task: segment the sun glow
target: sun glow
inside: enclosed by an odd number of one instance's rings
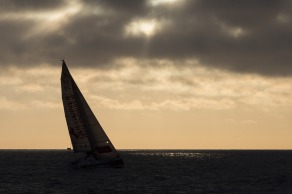
[[[180,0],[149,0],[149,3],[153,6],[157,6],[163,4],[173,4],[179,1]]]
[[[33,21],[36,25],[32,25],[30,29],[25,35],[26,38],[33,36],[39,35],[43,35],[45,31],[46,33],[51,32],[56,32],[60,27],[68,22],[70,18],[80,12],[82,8],[82,4],[78,1],[72,0],[73,1],[69,1],[62,7],[57,9],[44,11],[35,11],[11,12],[5,13],[5,15],[0,14],[0,18],[2,19],[6,19],[17,20],[22,19],[28,21]]]
[[[143,36],[150,37],[154,35],[157,30],[158,24],[157,26],[157,21],[153,19],[149,20],[137,20],[132,22],[126,26],[125,31],[127,35],[138,36]]]

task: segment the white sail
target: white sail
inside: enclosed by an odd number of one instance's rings
[[[67,67],[65,62],[63,61],[61,80],[62,92],[62,97],[64,108],[65,115],[70,136],[74,151],[77,152],[85,152],[90,153],[96,158],[115,158],[119,157],[117,152],[113,145],[109,139],[93,113],[79,89],[69,71]]]

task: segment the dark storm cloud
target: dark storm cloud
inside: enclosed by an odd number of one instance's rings
[[[85,0],[87,1],[83,1],[88,5],[93,6],[101,6],[105,9],[110,9],[115,10],[115,11],[120,13],[121,12],[126,15],[130,15],[143,14],[147,13],[149,11],[146,6],[147,6],[147,1],[143,0],[126,0],[122,1],[116,0]]]
[[[292,47],[291,5],[290,1],[281,0],[277,1],[265,0],[244,1],[240,0],[222,0],[218,1],[204,0],[187,0],[177,6],[169,5],[151,6],[148,1],[126,0],[122,1],[116,0],[82,1],[82,6],[79,12],[67,18],[65,22],[55,31],[43,31],[32,36],[27,35],[40,24],[46,22],[17,18],[8,19],[3,12],[7,9],[10,14],[12,10],[20,14],[25,10],[31,10],[32,13],[41,10],[56,10],[65,8],[69,1],[25,1],[23,11],[16,1],[1,1],[0,36],[1,43],[0,48],[0,65],[21,64],[25,65],[43,63],[57,64],[60,58],[64,57],[75,65],[100,66],[110,64],[118,57],[128,57],[166,59],[177,61],[190,58],[195,58],[205,65],[240,72],[248,72],[269,75],[292,75],[291,55]],[[125,27],[134,19],[155,19],[162,22],[160,31],[149,38],[141,36],[125,36]],[[103,10],[103,14],[97,14],[93,11],[97,8]]]
[[[64,4],[64,2],[60,0],[39,1],[37,0],[0,0],[0,11],[36,11],[50,9],[54,9]]]

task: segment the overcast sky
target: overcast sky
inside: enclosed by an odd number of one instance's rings
[[[267,148],[292,149],[292,125],[290,121],[292,114],[292,67],[291,63],[292,39],[292,2],[283,0],[223,0],[217,1],[203,0],[62,0],[41,1],[37,0],[0,0],[0,93],[0,113],[2,125],[0,133],[0,148],[62,148],[70,146],[60,95],[60,85],[61,59],[65,59],[74,78],[113,142],[119,148],[175,148],[204,149]]]
[[[291,40],[292,28],[290,24],[292,10],[291,1],[274,1],[258,0],[252,1],[232,0],[223,0],[214,2],[209,0],[183,0],[179,1],[171,0],[126,0],[122,1],[112,0],[82,1],[46,1],[26,0],[20,2],[16,0],[2,0],[0,8],[1,43],[0,48],[1,66],[22,64],[27,65],[37,65],[41,63],[56,64],[56,59],[67,58],[83,66],[103,66],[109,64],[118,57],[127,57],[159,59],[182,60],[193,58],[200,61],[203,65],[221,68],[234,71],[255,73],[271,75],[290,75],[292,68],[290,64],[291,58]]]

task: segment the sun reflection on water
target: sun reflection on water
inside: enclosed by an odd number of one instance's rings
[[[206,158],[221,158],[223,157],[223,153],[209,152],[183,151],[135,151],[133,150],[129,152],[131,155],[150,156],[162,157],[169,158],[191,158],[203,159]]]

